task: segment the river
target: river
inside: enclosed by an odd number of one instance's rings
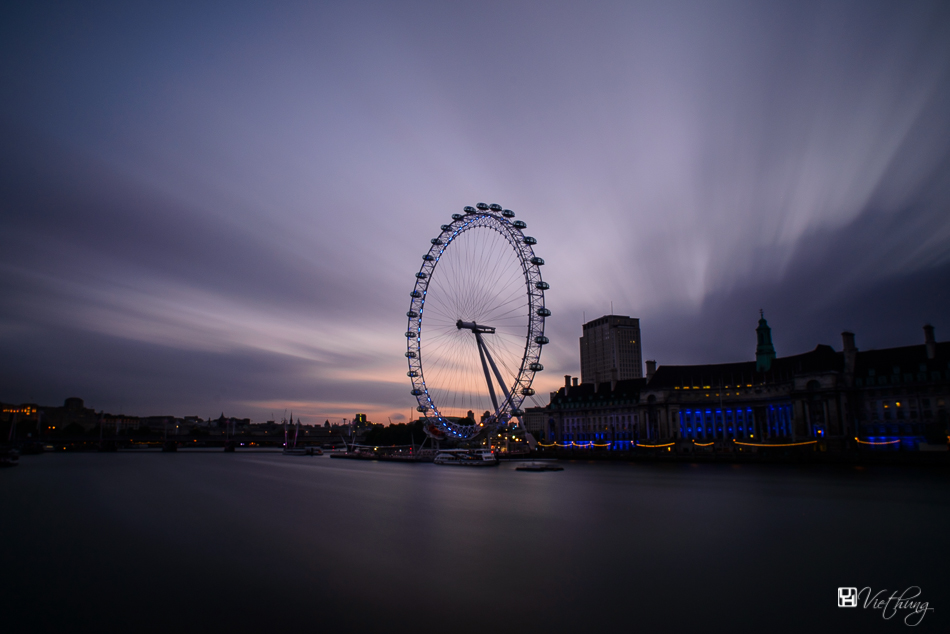
[[[178,452],[23,455],[19,468],[0,470],[0,549],[3,575],[0,618],[10,632],[319,632],[416,632],[904,631],[906,610],[885,621],[881,609],[836,607],[838,587],[894,591],[917,585],[931,608],[915,631],[947,631],[950,597],[946,555],[950,526],[950,476],[942,471],[817,466],[563,463],[564,472],[517,473],[512,463],[481,469],[284,456],[278,453]]]

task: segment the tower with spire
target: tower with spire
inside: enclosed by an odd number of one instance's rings
[[[764,311],[760,309],[760,318],[757,329],[756,368],[756,372],[767,372],[771,367],[772,361],[776,358],[776,354],[771,337],[771,330],[764,316]]]

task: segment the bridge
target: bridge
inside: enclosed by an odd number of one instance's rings
[[[25,454],[42,452],[44,447],[51,446],[57,450],[85,450],[114,451],[120,449],[133,449],[160,448],[164,451],[195,448],[231,451],[242,448],[265,448],[284,449],[284,434],[213,434],[205,435],[183,434],[151,434],[129,433],[96,437],[80,435],[59,436],[19,439],[20,451]],[[326,438],[309,438],[303,437],[297,439],[296,448],[345,448],[347,441],[342,437],[330,441]]]

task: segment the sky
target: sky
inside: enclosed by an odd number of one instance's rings
[[[923,343],[923,324],[934,324],[938,341],[950,334],[950,11],[947,2],[663,2],[631,2],[4,2],[0,18],[0,402],[54,405],[78,395],[93,409],[132,415],[233,416],[261,421],[291,411],[305,423],[338,422],[364,411],[373,422],[406,421],[415,406],[406,374],[405,314],[421,256],[452,213],[481,201],[514,209],[538,242],[551,315],[536,388],[543,395],[578,373],[581,324],[611,312],[641,319],[643,356],[664,365],[752,360],[759,309],[765,310],[779,356],[803,353],[822,343],[841,349],[840,332],[855,331],[859,350]]]

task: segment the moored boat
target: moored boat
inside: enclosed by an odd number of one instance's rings
[[[11,467],[19,465],[19,452],[15,449],[0,449],[0,467]]]
[[[318,447],[297,447],[297,442],[299,435],[300,422],[298,417],[296,424],[293,437],[293,441],[289,443],[287,421],[284,421],[284,431],[285,437],[283,451],[283,455],[304,456],[324,455],[322,449]],[[291,421],[292,425],[293,417],[291,413]]]
[[[515,470],[520,471],[533,471],[537,472],[544,471],[562,471],[563,467],[553,463],[531,462],[517,466]]]
[[[306,456],[323,455],[322,449],[315,447],[285,447],[283,450],[283,455]]]
[[[438,451],[433,462],[438,465],[463,466],[494,466],[500,463],[492,451],[488,449],[449,449]]]

